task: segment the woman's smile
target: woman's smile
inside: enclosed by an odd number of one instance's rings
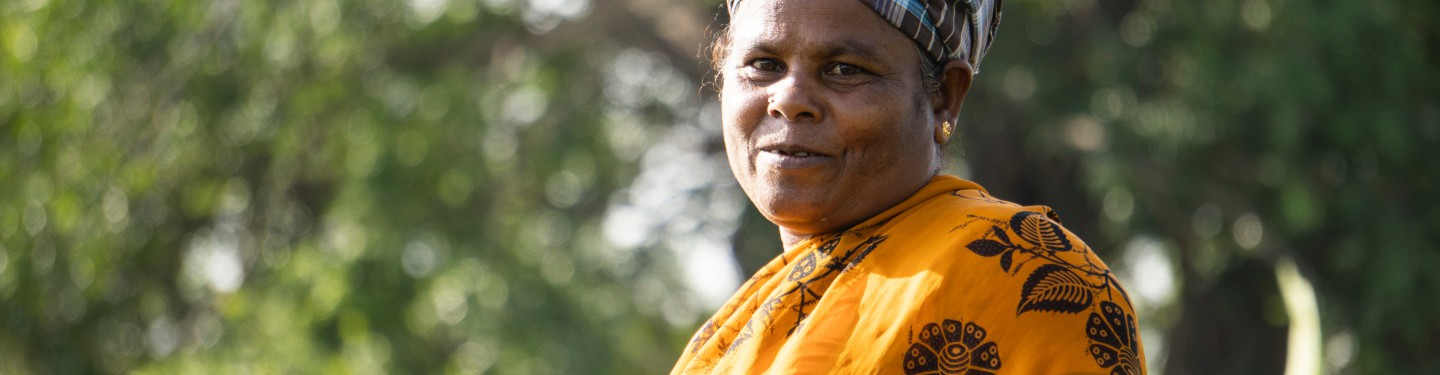
[[[818,167],[832,160],[829,157],[800,151],[793,154],[777,150],[763,150],[757,157],[757,164],[764,169],[781,170],[795,170],[813,168]]]
[[[810,147],[792,143],[775,143],[759,147],[756,163],[761,169],[770,170],[796,170],[816,168],[823,166],[831,162],[835,161],[834,157]]]

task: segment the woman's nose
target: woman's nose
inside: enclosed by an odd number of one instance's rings
[[[818,122],[824,117],[816,96],[818,92],[815,81],[793,71],[783,79],[767,87],[768,95],[768,111],[771,117],[784,119],[788,122],[799,122],[803,121]]]

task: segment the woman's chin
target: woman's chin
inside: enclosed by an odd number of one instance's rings
[[[820,175],[777,175],[759,176],[751,187],[745,190],[758,210],[771,222],[793,232],[802,232],[806,234],[823,233],[838,225],[837,220],[854,203],[850,201],[854,194],[848,194],[842,189],[837,189],[837,178],[831,174]]]
[[[805,235],[823,233],[838,230],[831,227],[835,226],[834,214],[836,210],[828,202],[796,199],[786,199],[781,197],[770,204],[759,207],[762,214],[770,221],[785,230],[796,234]]]

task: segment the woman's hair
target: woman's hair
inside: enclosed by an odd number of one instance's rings
[[[718,90],[723,72],[723,65],[728,54],[731,41],[730,36],[730,27],[726,25],[715,32],[710,44],[710,66],[714,73],[712,77],[714,87]],[[927,52],[916,45],[915,50],[920,64],[921,80],[927,94],[933,95],[939,92],[941,84],[942,67],[946,61],[937,61],[930,58]]]

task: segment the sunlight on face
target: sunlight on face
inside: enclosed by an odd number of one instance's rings
[[[724,80],[722,91],[725,143],[732,171],[761,213],[780,227],[787,238],[846,229],[898,203],[922,187],[938,168],[933,131],[936,120],[922,85],[914,43],[862,3],[851,0],[756,0],[742,2],[731,24],[731,44],[722,68]]]

